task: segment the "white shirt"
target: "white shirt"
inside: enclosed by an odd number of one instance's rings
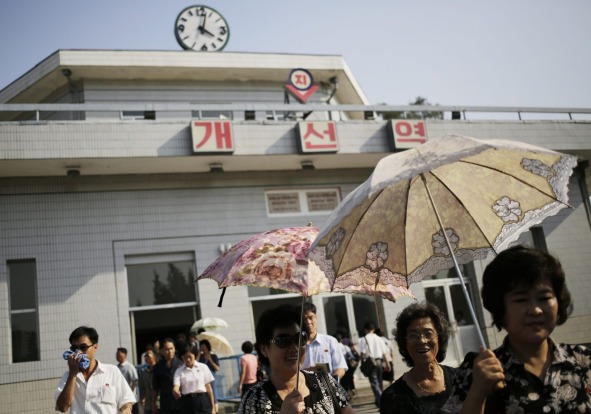
[[[388,354],[388,350],[385,344],[381,338],[374,333],[367,333],[364,338],[360,339],[358,344],[360,353],[370,356],[374,358],[384,358],[384,354]]]
[[[339,342],[333,336],[317,333],[316,337],[311,343],[306,345],[306,356],[303,364],[303,368],[313,367],[318,363],[328,363],[331,374],[338,368],[347,369],[346,361],[339,345]]]
[[[190,368],[185,365],[181,366],[175,371],[173,379],[173,386],[181,386],[181,392],[184,396],[185,394],[206,392],[206,384],[210,383],[215,380],[208,366],[202,363],[195,361],[192,368]]]
[[[97,366],[87,383],[81,371],[77,374],[75,386],[74,395],[70,409],[70,414],[118,414],[121,407],[128,403],[135,403],[136,399],[127,382],[117,367],[109,364],[103,364],[96,360]],[[56,402],[64,388],[70,372],[66,371],[60,381],[54,396]]]

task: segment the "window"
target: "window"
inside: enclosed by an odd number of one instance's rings
[[[127,276],[130,308],[139,308],[149,306],[165,305],[183,303],[191,303],[196,304],[195,265],[195,261],[171,261],[169,262],[151,263],[127,265]]]
[[[124,120],[155,120],[156,118],[155,111],[122,111],[121,114],[121,119]]]
[[[233,120],[233,112],[228,110],[224,111],[224,110],[219,111],[209,110],[200,110],[196,111],[192,111],[192,118],[205,119],[210,120],[219,119],[223,120],[226,119]]]
[[[133,333],[134,352],[127,358],[139,364],[145,363],[139,360],[140,356],[145,350],[148,343],[153,343],[156,338],[163,339],[167,337],[177,338],[179,334],[187,332],[191,326],[199,317],[200,312],[197,300],[198,286],[194,283],[196,270],[194,254],[190,252],[180,252],[176,253],[125,256],[127,278],[131,329]]]
[[[315,214],[329,214],[340,203],[340,193],[339,189],[333,188],[331,189],[297,190],[287,190],[267,191],[265,192],[267,211],[268,216],[285,216]]]
[[[12,360],[14,363],[40,360],[39,343],[39,336],[36,263],[35,259],[7,261],[8,273],[9,295],[10,321],[12,336]]]

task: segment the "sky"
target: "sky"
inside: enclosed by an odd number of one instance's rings
[[[184,7],[196,4],[212,6],[225,17],[230,27],[230,40],[224,52],[243,52],[342,55],[371,104],[406,105],[422,95],[432,104],[472,106],[570,107],[591,108],[591,1],[587,0],[354,0],[197,0],[0,0],[0,89],[4,88],[58,49],[141,50],[181,50],[173,31],[175,18]]]

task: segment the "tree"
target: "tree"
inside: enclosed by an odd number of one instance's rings
[[[160,281],[160,277],[156,271],[154,271],[153,287],[154,295],[154,304],[180,303],[185,302],[191,302],[195,300],[194,293],[194,288],[191,281],[194,280],[194,275],[192,271],[190,271],[186,278],[182,271],[178,267],[171,263],[168,263],[168,272],[165,284]]]
[[[414,111],[408,112],[386,111],[382,112],[377,110],[377,114],[382,116],[382,118],[386,120],[391,119],[443,119],[443,112],[437,111]],[[416,106],[431,106],[432,104],[428,102],[427,98],[422,97],[418,95],[414,102],[410,102],[409,105]]]

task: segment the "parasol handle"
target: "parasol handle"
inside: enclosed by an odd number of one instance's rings
[[[219,301],[217,307],[221,308],[222,306],[223,299],[226,292],[226,287],[223,287],[222,289],[222,293],[221,293]]]
[[[299,377],[300,379],[299,371],[300,365],[299,367],[301,354],[302,344],[302,337],[301,332],[303,328],[304,305],[305,301],[305,296],[302,295],[301,313],[300,320],[300,333],[298,341],[298,348],[297,359],[298,369],[296,383],[296,389],[299,389]]]
[[[468,305],[470,313],[474,322],[479,340],[483,348],[487,349],[481,330],[474,308],[474,306],[470,298],[462,273],[460,269],[444,226],[440,216],[425,178],[423,174],[420,174],[422,180],[429,197],[432,206],[434,210],[442,232],[448,247],[459,279],[462,287],[462,289]]]

